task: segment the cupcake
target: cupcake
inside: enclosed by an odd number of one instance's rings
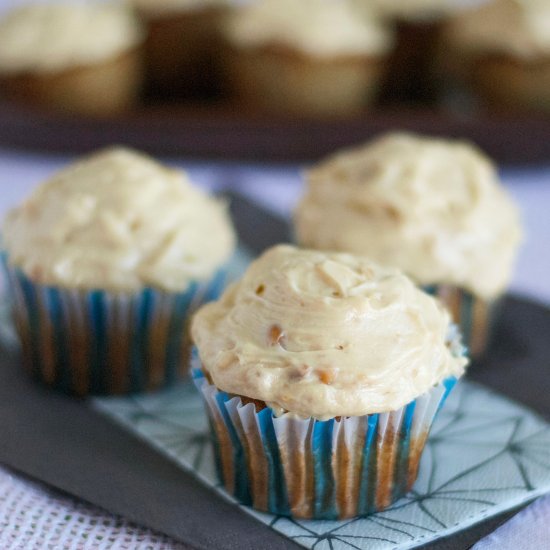
[[[219,91],[221,78],[219,32],[220,21],[228,8],[228,0],[130,0],[147,31],[145,47],[146,68],[149,94],[153,97],[162,97],[170,99],[181,97],[211,97]]]
[[[550,2],[543,0],[495,0],[455,18],[446,26],[442,39],[441,65],[447,74],[470,87],[491,106],[512,107],[550,111]]]
[[[226,66],[228,83],[236,96],[245,105],[272,112],[314,116],[321,115],[347,115],[358,112],[375,98],[385,58],[392,45],[392,33],[370,13],[361,15],[350,0],[331,2],[320,0],[260,0],[235,11],[226,21],[222,30],[226,45]]]
[[[393,133],[381,137],[363,146],[338,153],[321,162],[306,173],[306,192],[295,213],[295,226],[298,242],[307,247],[364,254],[381,264],[399,268],[428,290],[438,295],[450,309],[473,355],[479,355],[484,349],[489,331],[492,306],[507,288],[521,235],[517,210],[501,184],[492,162],[468,143],[422,137],[403,133]]]
[[[411,280],[396,270],[379,267],[364,257],[299,249],[285,244],[272,247],[250,265],[242,280],[229,287],[218,301],[205,305],[194,316],[191,330],[198,354],[194,377],[203,397],[210,420],[220,476],[225,489],[238,500],[261,511],[307,519],[341,519],[380,511],[405,494],[415,481],[421,454],[434,416],[467,363],[447,312],[436,300],[416,287]]]
[[[186,328],[188,315],[200,302],[217,296],[223,283],[223,266],[233,251],[234,235],[224,204],[206,195],[191,185],[185,174],[165,167],[145,156],[124,148],[113,148],[95,154],[63,169],[37,188],[22,204],[9,212],[3,224],[3,255],[16,329],[21,342],[24,363],[35,378],[46,384],[72,394],[136,392],[172,384],[185,370],[188,346]]]
[[[99,115],[110,115],[135,106],[141,88],[142,74],[140,48],[143,38],[141,29],[130,11],[118,4],[76,4],[57,2],[46,4],[32,4],[19,7],[6,14],[0,21],[0,93],[11,99],[33,105],[41,105],[63,111]]]

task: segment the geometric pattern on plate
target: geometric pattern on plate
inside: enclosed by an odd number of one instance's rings
[[[241,508],[279,532],[305,547],[317,550],[340,550],[361,549],[378,550],[411,548],[465,528],[475,523],[550,491],[550,425],[527,409],[479,385],[463,380],[451,393],[434,424],[421,460],[419,475],[412,491],[388,509],[367,517],[341,521],[296,520],[257,512],[245,506]],[[116,421],[211,486],[216,487],[222,497],[232,501],[220,485],[217,477],[211,438],[202,400],[192,383],[188,382],[165,392],[146,396],[95,398],[92,405]]]

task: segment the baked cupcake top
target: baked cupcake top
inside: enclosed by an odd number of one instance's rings
[[[239,8],[228,18],[224,27],[225,35],[234,46],[248,48],[269,47],[273,46],[284,47],[312,56],[325,57],[337,56],[376,55],[386,53],[393,44],[393,36],[389,29],[370,13],[360,14],[349,0],[328,1],[324,0],[261,0]]]
[[[218,6],[225,6],[229,5],[229,0],[128,0],[130,4],[143,13],[154,15],[168,14],[200,10]]]
[[[494,0],[474,10],[469,10],[452,20],[445,30],[445,40],[456,48],[466,53],[483,54],[501,54],[527,60],[550,56],[550,2],[546,0]]]
[[[381,264],[399,268],[422,284],[450,284],[464,287],[480,297],[490,299],[500,294],[507,285],[521,236],[518,213],[513,203],[501,185],[495,168],[488,158],[468,143],[423,137],[402,133],[393,133],[377,139],[363,146],[338,153],[317,165],[306,173],[307,190],[295,213],[295,224],[298,241],[308,247],[365,254]]]
[[[208,196],[191,185],[185,173],[165,167],[145,156],[124,148],[112,148],[86,158],[62,170],[36,189],[25,202],[8,213],[3,228],[4,244],[10,263],[18,267],[37,283],[73,288],[100,289],[131,292],[147,286],[174,292],[185,290],[191,281],[207,279],[228,259],[234,248],[235,236],[224,203]]]
[[[395,270],[379,267],[365,258],[345,254],[303,250],[287,245],[279,245],[270,249],[252,263],[242,279],[228,288],[219,301],[207,304],[198,311],[192,322],[192,335],[204,368],[215,385],[222,391],[264,401],[278,413],[289,411],[300,416],[326,419],[338,416],[355,416],[398,409],[449,376],[462,374],[467,360],[448,347],[449,315],[435,299],[421,291],[405,276]]]
[[[19,7],[7,13],[0,21],[0,73],[53,72],[79,66],[94,64],[122,53],[134,47],[142,41],[143,37],[141,28],[131,11],[127,7],[114,3],[99,3],[89,4],[62,2],[42,4],[31,4]]]

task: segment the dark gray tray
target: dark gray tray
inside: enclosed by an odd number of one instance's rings
[[[171,536],[192,548],[201,549],[268,550],[298,548],[298,546],[225,501],[150,447],[94,411],[83,402],[55,394],[32,383],[20,367],[18,355],[0,348],[0,462],[68,493]],[[484,360],[472,366],[467,377],[483,383],[525,404],[550,420],[550,370],[547,363],[550,352],[550,311],[541,305],[514,297],[504,299],[501,321],[497,328],[494,344]],[[288,229],[283,222],[244,199],[233,196],[232,207],[241,241],[257,253],[273,243],[288,239]],[[450,537],[436,541],[424,547],[456,550],[468,548],[515,512],[510,511]]]
[[[352,117],[321,119],[263,114],[223,103],[149,105],[132,112],[105,118],[86,117],[36,108],[28,108],[0,98],[0,145],[29,150],[81,154],[115,143],[122,143],[154,154],[243,161],[280,162],[313,161],[344,147],[363,142],[379,134],[397,129],[438,136],[471,140],[501,165],[527,165],[547,163],[550,156],[550,141],[548,137],[550,118],[545,113],[529,112],[464,112],[432,107],[382,106]]]

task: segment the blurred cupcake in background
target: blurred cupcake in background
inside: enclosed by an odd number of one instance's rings
[[[550,111],[550,2],[546,0],[493,0],[485,5],[465,12],[448,23],[442,36],[440,63],[445,73],[469,86],[491,106],[526,108]]]
[[[141,90],[143,76],[141,54],[143,35],[141,27],[131,11],[125,6],[115,3],[88,3],[52,2],[40,4],[27,4],[9,11],[0,20],[0,93],[11,99],[32,105],[41,105],[68,112],[75,112],[96,115],[109,115],[129,109],[136,104]]]
[[[451,311],[473,355],[480,355],[486,346],[494,303],[506,290],[521,237],[518,211],[501,184],[494,166],[489,159],[471,145],[461,142],[423,137],[402,133],[393,133],[356,148],[338,153],[321,162],[306,173],[306,192],[295,213],[295,228],[298,241],[301,245],[318,249],[345,251],[366,255],[379,263],[399,268],[430,292],[438,295]]]
[[[187,350],[186,326],[189,313],[200,303],[216,296],[221,290],[224,278],[223,267],[233,251],[235,236],[224,204],[193,187],[184,173],[164,167],[144,155],[122,148],[114,148],[97,153],[63,169],[37,188],[22,204],[9,212],[3,226],[3,254],[16,329],[21,341],[24,363],[36,379],[66,392],[81,395],[92,393],[124,393],[156,388],[174,383],[186,368]]]
[[[370,12],[360,13],[350,0],[331,2],[319,0],[261,0],[235,10],[225,23],[223,29],[228,84],[242,104],[271,112],[297,114],[307,116],[348,115],[359,111],[375,99],[387,55],[392,46],[392,33]]]
[[[355,0],[356,4],[368,10],[375,9],[385,21],[395,27],[396,35],[396,45],[392,52],[388,64],[388,69],[381,92],[381,102],[386,103],[433,103],[438,97],[440,90],[434,61],[437,52],[441,30],[445,21],[453,14],[461,11],[466,3],[462,0]],[[483,0],[467,0],[467,4],[483,2]]]
[[[384,509],[407,492],[416,480],[420,458],[435,415],[467,363],[456,330],[451,327],[448,312],[432,297],[417,288],[411,280],[396,270],[380,267],[364,257],[299,249],[286,244],[271,248],[250,265],[242,280],[227,289],[219,301],[205,305],[194,315],[191,333],[198,350],[198,363],[193,375],[205,402],[212,429],[220,476],[225,489],[241,502],[270,513],[310,519],[342,519],[371,513]]]
[[[146,30],[145,54],[148,85],[148,93],[153,97],[176,99],[180,97],[195,97],[203,99],[214,96],[220,90],[220,50],[219,29],[220,21],[228,9],[229,0],[127,0],[135,9]]]

